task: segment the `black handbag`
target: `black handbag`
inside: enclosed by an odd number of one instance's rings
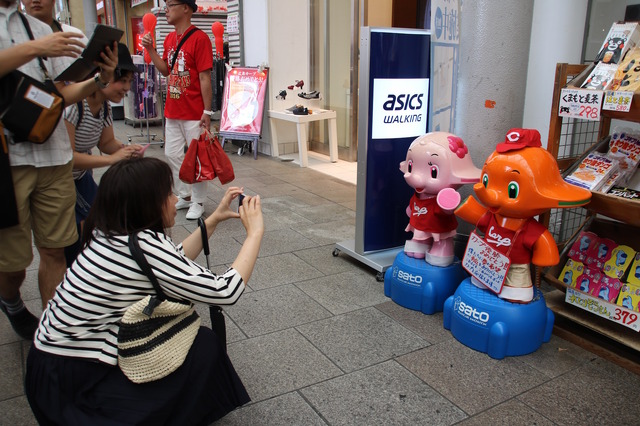
[[[12,71],[0,79],[0,120],[5,128],[12,133],[14,142],[20,142],[27,141],[39,144],[46,142],[58,125],[62,116],[65,105],[64,100],[47,71],[42,58],[38,56],[38,61],[45,78],[44,82],[39,81],[17,70]],[[31,40],[34,40],[27,18],[18,13]]]

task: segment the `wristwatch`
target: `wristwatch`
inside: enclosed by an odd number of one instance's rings
[[[214,112],[210,110],[203,110],[203,114],[205,114],[209,116],[209,117],[213,117]]]
[[[96,84],[99,89],[104,89],[110,84],[108,83],[103,83],[100,78],[100,73],[96,73],[94,77],[94,80]]]

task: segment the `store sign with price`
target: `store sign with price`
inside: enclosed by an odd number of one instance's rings
[[[629,113],[634,92],[628,91],[606,91],[605,95],[602,109],[607,110],[625,112]]]
[[[602,100],[604,92],[600,91],[583,89],[562,89],[559,104],[559,116],[577,118],[595,121],[599,121],[600,117]]]
[[[570,287],[566,291],[565,302],[612,321],[629,328],[637,332],[640,331],[640,314],[631,310],[609,303],[606,301],[578,291]]]

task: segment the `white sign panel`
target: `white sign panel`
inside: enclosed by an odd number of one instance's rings
[[[373,89],[372,132],[372,139],[392,139],[412,137],[416,137],[426,132],[428,120],[429,78],[416,78],[414,79],[374,79]]]
[[[625,112],[629,112],[630,110],[634,92],[626,91],[606,91],[604,98],[604,101],[602,109],[607,110]]]
[[[581,89],[562,89],[559,104],[559,116],[577,118],[595,121],[599,121],[604,91]]]
[[[565,302],[612,321],[636,331],[640,331],[640,327],[639,314],[629,309],[608,303],[608,302],[585,293],[580,292],[570,287],[566,289]]]

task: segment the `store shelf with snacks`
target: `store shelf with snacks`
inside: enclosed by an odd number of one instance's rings
[[[557,289],[544,296],[557,317],[558,334],[594,351],[608,351],[613,342],[627,352],[625,359],[633,359],[625,366],[635,371],[640,371],[640,334],[623,322],[640,323],[640,314],[571,288],[558,278],[567,260],[567,251],[580,231],[591,229],[598,235],[640,250],[640,201],[628,199],[592,190],[592,200],[583,208],[569,209],[568,214],[575,214],[578,219],[570,221],[564,216],[553,217],[553,212],[540,218],[548,225],[563,252],[558,265],[543,272],[542,279]],[[640,95],[634,94],[630,111],[626,113],[602,110],[598,120],[559,116],[560,99],[563,88],[579,88],[593,69],[593,65],[557,63],[547,150],[555,157],[564,176],[572,173],[586,156],[593,152],[604,153],[608,150],[612,118],[640,123]],[[572,327],[588,331],[584,333],[574,332]],[[592,313],[595,308],[600,314]]]

